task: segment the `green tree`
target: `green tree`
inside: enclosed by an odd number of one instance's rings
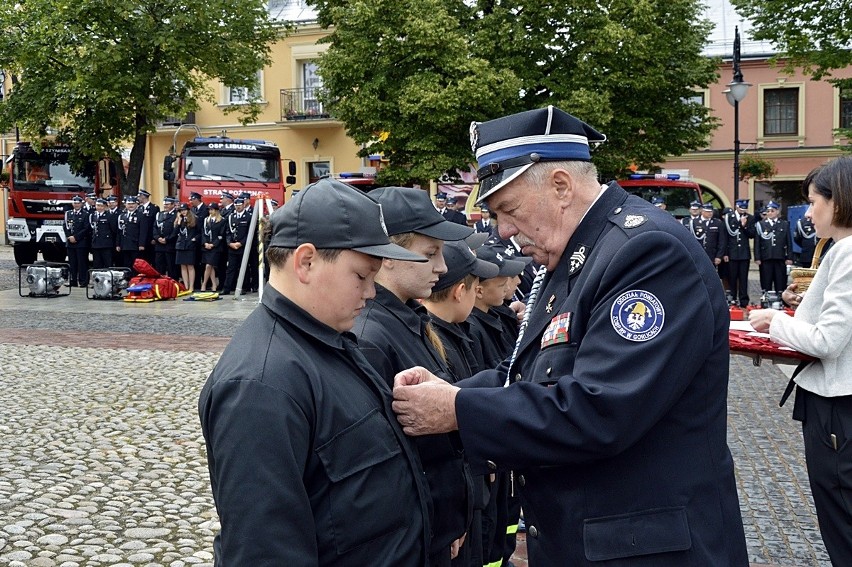
[[[319,63],[333,113],[344,121],[351,136],[363,144],[382,132],[390,132],[386,142],[368,149],[387,153],[393,180],[439,177],[446,169],[472,162],[467,136],[469,122],[552,104],[581,117],[610,138],[594,152],[594,159],[604,177],[615,177],[632,164],[646,169],[670,156],[705,146],[715,123],[702,103],[688,101],[698,87],[705,87],[716,80],[716,61],[700,55],[711,26],[703,17],[701,3],[696,0],[525,0],[513,2],[482,0],[476,3],[452,0],[354,2],[341,0],[315,0],[323,26],[333,26],[329,50]]]
[[[852,65],[852,27],[849,23],[850,4],[844,1],[806,0],[731,0],[738,13],[752,21],[751,35],[754,39],[771,41],[780,52],[773,60],[782,63],[785,71],[791,73],[798,69],[818,80],[825,80],[841,89],[847,97],[852,97],[852,79],[841,79],[833,76],[836,70],[844,69]],[[839,129],[839,133],[847,139],[852,138],[852,129]],[[852,147],[844,146],[848,150],[852,151]]]
[[[252,87],[257,83],[257,73],[269,60],[269,45],[278,33],[269,21],[264,0],[26,0],[0,3],[0,67],[18,79],[0,107],[0,126],[5,132],[17,125],[23,136],[38,143],[52,127],[58,132],[57,139],[74,146],[77,159],[111,157],[120,161],[120,148],[131,145],[129,172],[119,167],[125,193],[136,193],[143,167],[147,134],[156,130],[156,124],[167,116],[181,116],[199,107],[200,100],[214,100],[206,81],[216,78],[228,85]],[[244,120],[250,120],[260,109],[255,105],[240,106]]]

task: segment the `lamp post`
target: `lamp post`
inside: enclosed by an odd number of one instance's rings
[[[734,163],[733,167],[734,179],[734,201],[739,200],[739,158],[740,150],[739,127],[739,104],[745,97],[751,84],[744,81],[742,72],[740,66],[740,38],[738,27],[735,27],[735,34],[733,50],[733,59],[732,63],[733,71],[733,79],[727,86],[729,87],[724,92],[727,100],[734,108]]]

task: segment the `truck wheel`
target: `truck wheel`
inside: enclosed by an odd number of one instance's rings
[[[42,248],[42,256],[45,261],[50,262],[64,262],[66,258],[66,249],[64,245],[60,245],[44,244]]]
[[[14,245],[13,246],[13,252],[15,261],[18,266],[35,263],[37,259],[38,249],[35,243],[19,243]]]

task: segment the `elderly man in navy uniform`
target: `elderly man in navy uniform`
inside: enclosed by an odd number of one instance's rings
[[[86,287],[88,283],[88,256],[90,244],[90,236],[91,226],[88,212],[83,209],[83,198],[75,195],[72,199],[72,209],[65,211],[65,221],[64,226],[70,271],[69,287]]]
[[[767,218],[756,223],[754,253],[755,261],[759,268],[761,290],[766,291],[774,290],[780,294],[787,288],[787,277],[786,266],[792,265],[792,235],[788,221],[779,218],[779,204],[771,200],[766,206]]]
[[[356,188],[325,178],[305,188],[271,216],[272,231],[268,256],[273,269],[260,305],[237,331],[202,389],[198,408],[206,445],[211,486],[222,529],[214,541],[214,563],[219,566],[428,567],[426,551],[429,543],[429,496],[420,461],[391,411],[391,388],[362,355],[350,330],[365,301],[375,296],[374,278],[384,258],[419,262],[427,259],[389,242],[380,205]]]
[[[755,235],[755,221],[754,216],[748,213],[749,199],[740,199],[735,202],[735,210],[725,216],[722,220],[727,237],[727,248],[723,260],[728,263],[728,284],[732,300],[745,308],[749,304],[748,285],[748,274],[751,257],[751,248],[750,241]]]
[[[639,197],[629,195],[616,183],[599,185],[589,146],[606,138],[581,120],[551,106],[471,126],[472,142],[479,164],[480,196],[498,216],[501,237],[515,236],[524,251],[545,267],[537,277],[513,354],[496,370],[485,371],[455,385],[440,381],[418,367],[396,375],[394,408],[407,434],[417,435],[459,430],[471,466],[478,470],[514,470],[515,490],[520,492],[527,529],[530,566],[631,565],[664,566],[705,565],[747,567],[748,559],[731,454],[727,445],[726,399],[729,367],[728,308],[717,275],[698,242],[670,216]]]

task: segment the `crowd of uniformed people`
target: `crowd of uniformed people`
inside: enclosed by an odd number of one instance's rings
[[[160,273],[181,281],[188,290],[217,291],[225,295],[235,292],[244,253],[249,255],[242,287],[242,293],[256,292],[260,284],[257,276],[258,254],[256,245],[247,246],[252,214],[252,195],[246,191],[237,196],[222,191],[219,203],[204,204],[200,194],[193,192],[188,203],[181,203],[177,198],[166,196],[161,207],[151,202],[148,190],[140,189],[137,195],[125,196],[121,208],[117,195],[100,198],[94,193],[72,197],[72,209],[66,211],[64,221],[71,287],[89,286],[89,268],[125,267],[132,270],[136,259],[144,259]],[[269,208],[260,214],[264,217],[279,205],[275,200],[268,200]]]

